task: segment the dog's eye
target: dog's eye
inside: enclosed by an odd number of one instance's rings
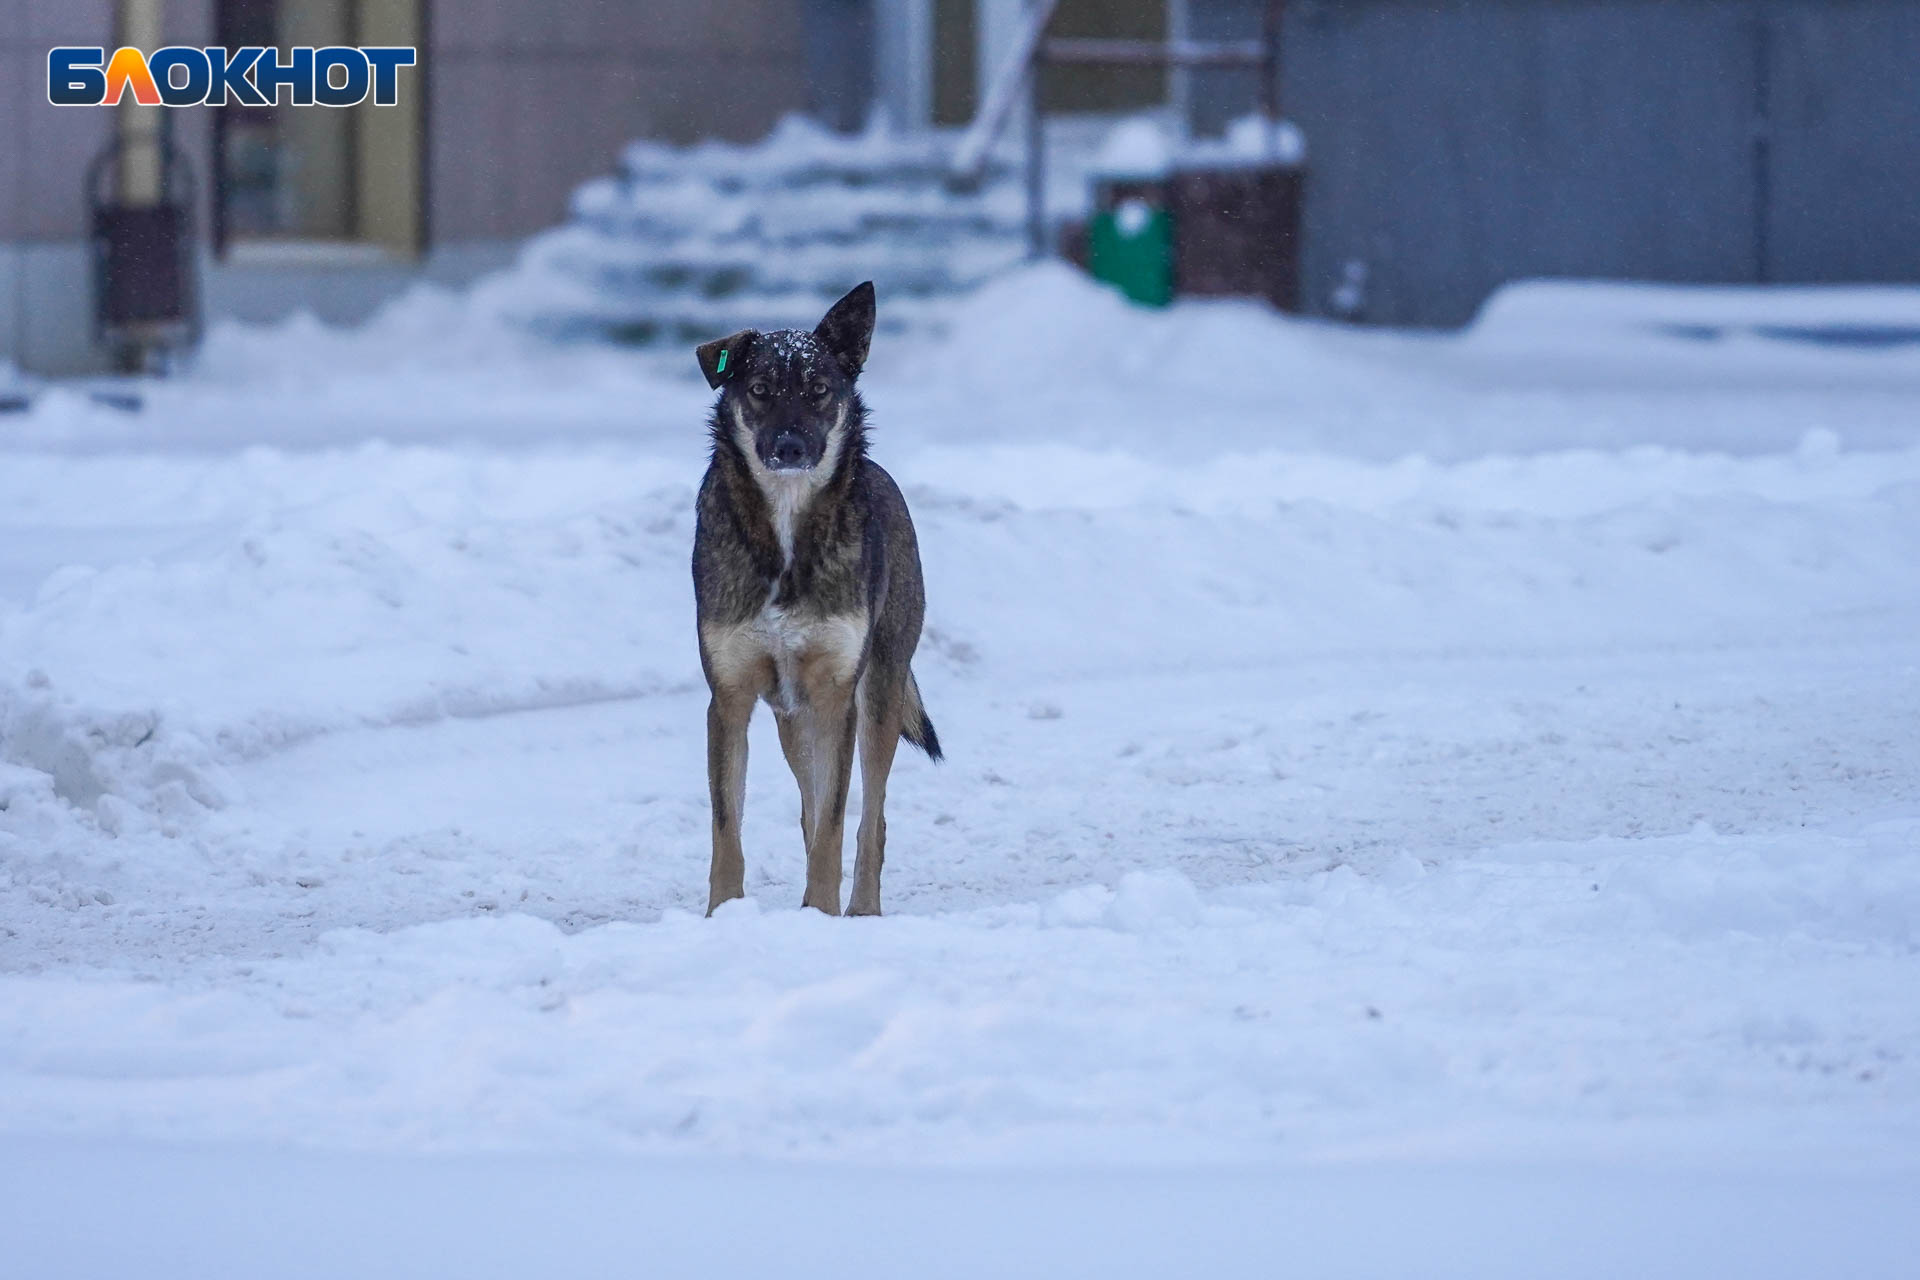
[[[820,399],[825,398],[828,392],[828,388],[824,382],[816,381],[809,388],[811,395],[816,399]]]
[[[766,383],[757,381],[749,385],[749,394],[757,399],[766,399],[770,391]]]

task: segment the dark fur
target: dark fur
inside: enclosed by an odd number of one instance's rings
[[[805,713],[795,708],[796,689],[718,669],[707,636],[716,630],[753,625],[770,603],[792,619],[865,619],[865,638],[852,679],[857,694],[845,729],[828,725],[851,743],[854,715],[897,726],[899,736],[937,761],[941,747],[909,667],[919,639],[926,602],[915,532],[903,495],[889,474],[867,456],[866,410],[854,382],[863,366],[874,318],[870,285],[852,292],[812,332],[747,330],[699,348],[702,371],[720,392],[710,418],[711,459],[699,493],[692,565],[704,671],[715,696],[709,766],[715,776],[716,867],[732,815],[722,786],[733,739],[723,732],[741,714],[729,700],[761,696],[782,711],[783,736]],[[764,476],[819,466],[834,447],[835,425],[845,413],[838,454],[793,520],[791,560],[784,554]],[[752,437],[745,447],[736,428],[736,412]],[[877,850],[872,909],[877,910]]]
[[[711,461],[699,493],[693,569],[697,614],[700,619],[733,624],[751,619],[769,601],[788,608],[803,602],[827,614],[863,609],[871,622],[865,665],[875,664],[907,673],[920,636],[925,610],[924,588],[915,532],[905,500],[892,476],[866,454],[864,406],[854,392],[846,450],[833,475],[795,527],[793,562],[785,570],[769,507],[717,405],[710,419]],[[944,757],[933,724],[922,708],[917,724],[904,726],[902,737],[937,762]]]

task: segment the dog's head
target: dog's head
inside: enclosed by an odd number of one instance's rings
[[[744,454],[770,472],[807,472],[827,463],[829,471],[842,452],[856,404],[855,383],[868,355],[876,314],[874,287],[870,281],[859,285],[831,307],[813,331],[783,330],[769,333],[747,330],[699,346],[695,353],[710,386],[721,391],[717,419],[720,430],[727,431]]]

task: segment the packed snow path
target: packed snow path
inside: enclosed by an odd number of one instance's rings
[[[605,351],[540,352],[428,300],[363,335],[221,333],[198,379],[150,390],[145,412],[121,416],[56,390],[14,421],[0,499],[0,1133],[442,1151],[591,1149],[915,1165],[1440,1163],[1912,1174],[1920,1115],[1920,348],[1861,351],[1764,338],[1740,297],[1646,291],[1521,291],[1461,339],[1335,333],[1223,304],[1146,317],[1047,270],[994,287],[957,313],[948,344],[878,349],[869,383],[878,456],[903,481],[919,525],[931,600],[919,675],[951,760],[902,755],[890,797],[885,920],[839,922],[801,911],[797,798],[764,715],[755,723],[747,811],[750,900],[706,922],[703,709],[686,566],[706,393],[680,372]],[[1726,333],[1712,343],[1667,332],[1706,309]],[[1854,311],[1916,310],[1906,295],[1859,294]],[[1781,295],[1756,305],[1817,310],[1836,301]]]

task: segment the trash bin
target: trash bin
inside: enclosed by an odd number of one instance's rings
[[[1166,306],[1174,293],[1174,223],[1167,209],[1136,195],[1119,200],[1113,207],[1096,212],[1088,228],[1088,267],[1094,278],[1116,286],[1128,299],[1146,306]]]
[[[1302,168],[1293,164],[1182,168],[1170,178],[1168,204],[1175,227],[1174,281],[1179,294],[1193,296],[1258,296],[1284,311],[1299,311],[1299,274]]]
[[[1139,302],[1162,306],[1173,296],[1254,296],[1288,312],[1300,310],[1300,247],[1306,147],[1296,127],[1251,118],[1235,126],[1225,141],[1178,149],[1143,121],[1119,125],[1094,169],[1091,219],[1063,228],[1062,254]],[[1143,221],[1137,210],[1123,217],[1121,210],[1137,203],[1151,215]]]
[[[116,137],[93,161],[85,178],[89,212],[93,289],[93,316],[96,341],[112,350],[121,367],[136,371],[149,361],[195,344],[200,328],[196,246],[193,215],[194,181],[188,161],[169,137],[137,140],[160,149],[160,184],[156,199],[131,203],[118,198],[111,178],[124,150],[136,140]]]

